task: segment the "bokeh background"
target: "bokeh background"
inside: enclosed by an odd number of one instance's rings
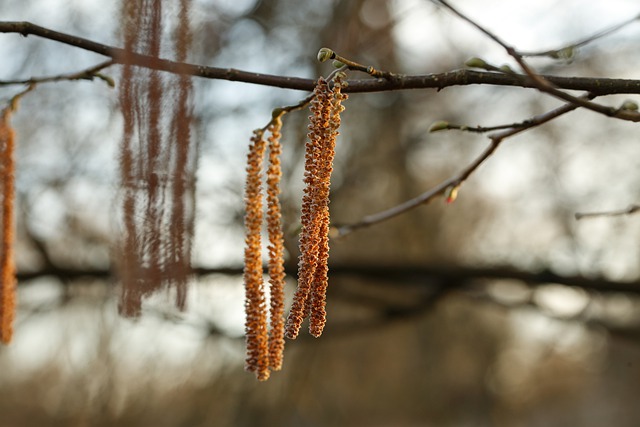
[[[574,213],[618,209],[639,201],[640,161],[636,125],[580,110],[507,141],[462,187],[457,202],[447,205],[440,199],[389,221],[331,241],[328,325],[320,340],[304,336],[286,345],[284,368],[264,384],[243,371],[242,200],[245,160],[251,131],[268,123],[273,108],[299,102],[307,93],[233,82],[194,79],[196,131],[199,146],[194,265],[201,269],[190,285],[187,311],[177,312],[166,293],[147,299],[140,320],[117,317],[118,280],[111,265],[118,235],[118,148],[123,131],[117,92],[99,80],[43,84],[23,99],[14,120],[18,138],[18,226],[19,308],[14,343],[0,349],[0,425],[5,426],[533,426],[636,426],[640,421],[640,319],[637,295],[640,291],[640,217],[632,215],[575,221]],[[194,42],[190,62],[274,74],[313,78],[330,73],[330,65],[315,62],[317,50],[325,45],[356,61],[407,75],[460,69],[467,58],[477,55],[496,65],[514,62],[493,42],[428,0],[295,1],[291,0],[193,0],[192,11]],[[516,123],[561,104],[531,89],[462,85],[441,90],[418,90],[352,95],[345,106],[332,189],[332,222],[346,225],[415,196],[457,173],[489,143],[485,136],[453,131],[428,134],[429,125],[438,119],[471,126]],[[560,47],[640,14],[637,0],[457,1],[453,4],[521,50],[534,51]],[[119,2],[56,0],[3,0],[0,4],[1,21],[26,21],[120,47]],[[570,60],[537,59],[531,62],[540,72],[569,76],[638,78],[640,22],[579,49]],[[97,55],[37,38],[3,33],[0,37],[0,80],[45,76],[81,70],[104,60]],[[289,265],[295,266],[307,112],[287,114],[284,132],[284,211]],[[0,102],[6,102],[23,87],[0,84]],[[165,23],[176,19],[175,2],[166,2]],[[615,106],[635,96],[609,96],[600,101]],[[104,72],[117,80],[121,69],[113,66]]]

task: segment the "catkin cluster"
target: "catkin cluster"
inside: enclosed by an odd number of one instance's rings
[[[279,370],[282,364],[284,345],[284,250],[279,197],[281,172],[280,157],[281,149],[279,140],[282,123],[278,116],[268,128],[269,163],[267,174],[267,220],[269,263],[268,267],[269,278],[270,306],[268,311],[266,301],[261,252],[261,231],[263,220],[262,169],[267,143],[261,130],[255,131],[252,138],[247,163],[247,179],[245,189],[245,222],[246,236],[244,276],[246,321],[245,325],[247,354],[245,367],[249,371],[254,372],[260,381],[268,379],[271,370]]]
[[[323,78],[319,79],[314,91],[315,96],[312,102],[308,137],[305,155],[305,186],[302,204],[301,220],[300,251],[298,270],[298,285],[287,321],[286,328],[286,336],[292,339],[297,337],[303,320],[309,316],[309,333],[318,338],[322,333],[326,320],[326,294],[328,282],[329,230],[330,221],[329,210],[329,194],[336,140],[340,123],[340,114],[344,109],[342,102],[348,96],[342,93],[343,75],[339,73],[334,80],[333,88],[329,87],[328,82]]]
[[[285,335],[289,338],[296,338],[303,320],[308,317],[310,333],[316,337],[321,335],[326,319],[326,294],[328,281],[329,229],[329,192],[336,139],[340,122],[340,114],[344,108],[341,104],[347,97],[342,91],[344,74],[338,73],[331,88],[325,78],[320,78],[315,88],[312,102],[308,138],[305,149],[305,187],[302,205],[298,286],[286,324],[284,318],[284,248],[279,197],[281,172],[280,160],[281,112],[277,113],[268,129],[270,135],[265,142],[262,129],[255,131],[252,138],[247,163],[247,178],[245,190],[245,217],[246,239],[244,277],[245,286],[246,332],[247,357],[245,366],[248,371],[254,372],[259,380],[267,380],[272,370],[279,370],[282,365]],[[261,256],[261,232],[263,217],[262,171],[267,144],[269,149],[266,183],[268,249],[269,259],[268,263],[270,304],[267,308]]]

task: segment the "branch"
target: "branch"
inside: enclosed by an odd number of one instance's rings
[[[27,22],[0,22],[0,33],[17,33],[24,36],[33,35],[83,49],[111,58],[114,64],[130,64],[166,72],[189,75],[202,78],[235,81],[296,90],[312,91],[316,82],[312,79],[264,74],[232,69],[228,69],[178,62],[135,53],[75,36],[55,31]],[[537,88],[536,83],[525,75],[508,75],[500,73],[480,72],[472,70],[457,70],[451,72],[421,75],[394,75],[394,79],[377,78],[373,79],[351,80],[344,91],[351,93],[433,88],[440,89],[452,86],[479,84],[533,88]],[[544,75],[543,78],[559,88],[588,91],[597,95],[618,94],[640,94],[640,80],[595,78],[548,76]]]
[[[61,74],[60,75],[43,77],[20,80],[0,80],[0,86],[19,85],[34,85],[44,83],[64,81],[85,80],[93,80],[96,78],[103,80],[111,87],[115,86],[113,79],[108,76],[101,74],[100,71],[114,64],[114,60],[107,60],[87,69],[77,72]]]
[[[489,136],[491,143],[479,157],[455,176],[444,181],[435,187],[401,204],[384,211],[362,218],[359,222],[347,225],[337,226],[337,234],[340,238],[358,229],[370,226],[387,220],[395,217],[430,201],[436,197],[447,193],[448,191],[455,199],[455,194],[462,183],[486,160],[494,153],[503,140],[529,129],[543,124],[560,116],[578,108],[578,106],[573,104],[564,104],[562,106],[541,115],[534,117],[527,121],[517,124],[517,127],[500,132]],[[584,97],[587,98],[593,97],[592,94]]]
[[[635,205],[635,204],[621,210],[599,212],[579,213],[575,213],[575,219],[578,220],[586,218],[591,218],[607,216],[608,217],[619,216],[623,216],[630,215],[635,213],[640,212],[640,205]]]
[[[543,51],[518,51],[519,55],[526,57],[549,57],[555,59],[569,59],[573,57],[575,49],[586,45],[598,39],[602,38],[620,30],[640,19],[640,14],[639,14],[627,20],[593,34],[577,41],[559,48]]]
[[[610,107],[598,104],[585,99],[576,97],[560,90],[549,80],[533,71],[518,51],[491,32],[452,6],[446,0],[433,0],[440,4],[462,19],[476,28],[504,48],[509,55],[517,62],[525,73],[534,84],[536,88],[542,92],[547,93],[559,99],[602,114],[607,116],[629,121],[636,122],[640,122],[640,114],[636,111]]]

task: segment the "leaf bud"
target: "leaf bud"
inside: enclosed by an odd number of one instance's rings
[[[569,46],[558,50],[552,51],[549,56],[554,59],[569,60],[573,59],[575,57],[576,51],[575,47],[573,46]]]
[[[429,128],[428,132],[431,133],[443,130],[449,129],[449,123],[446,121],[435,121]]]
[[[319,62],[324,62],[335,57],[335,54],[331,49],[322,47],[318,52],[317,57],[317,58]]]
[[[446,200],[445,200],[447,204],[451,204],[452,203],[456,200],[460,186],[458,185],[454,185],[456,186],[451,186],[446,189],[445,194]]]
[[[472,57],[465,62],[464,65],[471,68],[480,68],[485,69],[489,66],[488,65],[485,61],[480,58],[476,57]]]
[[[625,100],[622,104],[620,108],[621,110],[634,111],[638,111],[639,108],[638,103],[632,100]]]

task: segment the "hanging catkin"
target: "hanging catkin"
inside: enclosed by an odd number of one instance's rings
[[[284,340],[284,288],[285,282],[284,259],[284,242],[281,215],[281,208],[279,199],[280,193],[280,180],[282,175],[280,162],[281,150],[280,142],[282,122],[279,115],[269,127],[270,134],[268,138],[269,156],[269,164],[267,172],[267,225],[269,240],[268,250],[269,254],[270,314],[269,349],[269,365],[272,370],[280,370],[283,362]]]
[[[261,249],[261,232],[263,216],[262,207],[262,167],[266,143],[263,138],[263,131],[256,131],[252,137],[247,162],[247,175],[245,189],[245,228],[246,232],[245,243],[245,257],[244,272],[246,321],[245,326],[247,355],[245,365],[247,371],[255,372],[259,380],[265,380],[269,378],[269,364],[267,318],[266,298],[264,288]]]
[[[264,159],[267,143],[264,139],[262,130],[255,131],[252,137],[247,160],[247,176],[245,188],[245,260],[244,273],[246,321],[245,326],[247,354],[245,367],[247,371],[255,372],[259,380],[268,380],[271,370],[281,370],[284,347],[284,242],[281,219],[281,208],[279,199],[281,171],[280,157],[281,153],[280,134],[282,123],[278,114],[268,127],[269,134],[268,141],[269,154],[266,181],[267,185],[266,196],[267,207],[266,220],[269,243],[268,250],[268,264],[270,304],[268,319],[267,314],[266,293],[263,275],[261,244],[261,233],[263,222],[263,208],[262,175]]]
[[[7,344],[11,341],[13,333],[13,324],[16,306],[16,285],[14,255],[13,251],[15,227],[14,223],[15,185],[15,133],[10,124],[11,107],[7,107],[2,111],[0,119],[0,152],[1,156],[0,167],[0,192],[2,199],[1,217],[2,225],[1,229],[2,235],[0,249],[0,341]]]
[[[308,137],[305,156],[305,188],[302,202],[300,246],[300,255],[298,269],[298,285],[286,325],[286,334],[288,338],[296,338],[304,318],[310,317],[309,331],[315,338],[322,334],[326,318],[325,304],[328,281],[329,227],[329,194],[333,160],[335,153],[335,145],[340,123],[340,114],[344,108],[341,104],[346,97],[341,91],[343,74],[339,73],[334,80],[334,85],[331,89],[323,77],[319,79],[314,91],[314,98],[312,102]]]
[[[305,152],[305,186],[302,205],[298,285],[287,321],[284,320],[284,242],[280,207],[281,149],[280,142],[283,110],[275,109],[272,121],[267,128],[268,132],[269,165],[266,173],[267,229],[269,239],[268,254],[269,291],[270,295],[269,315],[267,319],[267,299],[263,276],[261,235],[263,222],[262,170],[267,143],[264,139],[264,128],[254,131],[249,149],[245,190],[245,253],[244,276],[246,321],[245,325],[247,354],[245,369],[254,372],[259,380],[268,380],[271,371],[281,369],[283,359],[284,337],[295,338],[304,319],[310,317],[309,332],[316,337],[321,336],[326,320],[326,294],[328,281],[329,231],[329,194],[336,140],[340,123],[340,114],[344,108],[340,103],[348,97],[342,92],[344,73],[337,73],[332,89],[324,78],[320,78],[315,88],[312,100],[308,139]]]

